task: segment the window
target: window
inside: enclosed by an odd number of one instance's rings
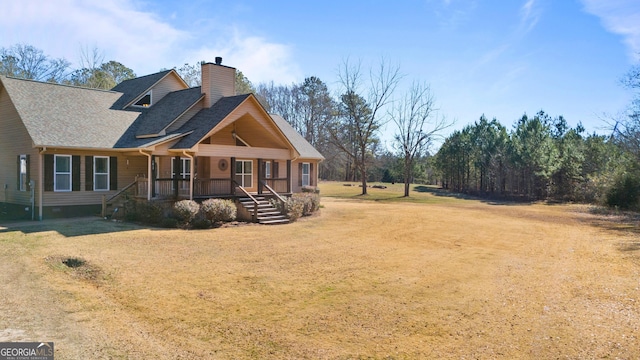
[[[270,177],[271,179],[271,163],[272,162],[269,161],[265,162],[265,178],[269,179]]]
[[[134,104],[134,106],[147,107],[148,107],[151,105],[152,101],[152,95],[151,91],[150,91],[142,97],[139,101]]]
[[[181,179],[190,179],[191,163],[191,159],[187,158],[180,158],[180,169],[176,174],[175,167],[175,162],[172,158],[171,165],[171,175],[175,174]],[[189,188],[189,183],[184,181],[180,185],[180,190],[185,190]]]
[[[310,185],[310,163],[302,163],[302,186],[306,186]]]
[[[54,191],[71,191],[72,177],[71,169],[72,163],[72,157],[69,155],[54,155]]]
[[[28,191],[29,189],[28,166],[28,155],[20,155],[19,158],[19,178],[18,187],[19,191]]]
[[[190,179],[191,159],[187,158],[180,158],[180,168],[178,174],[177,172],[178,177],[184,179]],[[174,162],[172,158],[171,165],[171,172],[172,174],[176,174],[175,167],[175,160]]]
[[[93,166],[94,168],[94,177],[93,181],[94,185],[94,191],[107,191],[110,189],[109,182],[110,177],[109,174],[109,157],[100,156],[96,156],[93,158],[94,162]]]
[[[243,187],[252,187],[252,160],[236,160],[236,174],[235,178],[238,183]]]

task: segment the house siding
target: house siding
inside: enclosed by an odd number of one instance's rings
[[[204,63],[201,68],[202,80],[202,91],[205,95],[205,107],[208,108],[210,107],[221,98],[235,95],[235,68],[209,63]]]
[[[84,205],[97,205],[101,204],[103,195],[109,196],[113,195],[118,191],[133,182],[137,176],[145,176],[147,168],[146,157],[138,156],[130,156],[123,154],[105,151],[80,151],[76,150],[72,151],[64,149],[48,149],[45,154],[80,156],[80,190],[67,192],[45,191],[43,194],[43,202],[45,207],[54,207]],[[98,191],[86,191],[86,182],[87,170],[85,160],[86,156],[108,156],[117,158],[117,186],[118,190]]]
[[[0,206],[0,217],[2,217],[4,211],[6,217],[16,218],[25,217],[31,218],[31,209],[24,210],[31,204],[30,191],[18,191],[18,180],[17,157],[22,154],[29,155],[29,165],[30,180],[37,181],[38,177],[38,150],[32,147],[32,140],[27,131],[5,88],[0,84],[0,144],[2,144],[2,151],[0,151],[0,194],[0,204],[11,204],[15,206]],[[11,210],[3,210],[3,208],[11,208]],[[35,188],[37,192],[37,183]]]
[[[184,84],[174,75],[171,73],[165,77],[151,88],[152,92],[152,99],[153,105],[159,101],[170,92],[181,90],[185,88]]]
[[[311,163],[310,180],[310,187],[317,187],[318,183],[318,160],[312,159],[298,159],[292,162],[291,169],[292,192],[301,192],[302,190],[300,172],[299,168],[302,163]]]

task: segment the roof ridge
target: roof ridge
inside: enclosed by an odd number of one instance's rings
[[[11,76],[1,75],[0,74],[0,78],[4,78],[14,80],[36,83],[44,85],[48,85],[65,87],[86,90],[90,90],[102,92],[113,93],[118,93],[117,91],[88,87],[68,84],[48,82],[32,79],[28,79]]]

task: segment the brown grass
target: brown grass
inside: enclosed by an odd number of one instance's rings
[[[585,206],[497,205],[422,192],[406,203],[393,190],[368,197],[379,201],[353,200],[360,189],[352,187],[353,196],[339,184],[322,184],[322,192],[341,198],[323,198],[322,214],[284,226],[244,226],[194,231],[149,229],[92,219],[79,222],[0,229],[0,341],[55,341],[57,359],[94,358],[344,359],[501,358],[639,358],[640,297],[638,240],[637,224],[627,223],[624,227],[603,215],[589,213]],[[80,258],[92,266],[94,278],[75,277],[71,270],[52,265],[51,259]]]

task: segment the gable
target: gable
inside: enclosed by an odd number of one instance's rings
[[[258,147],[269,147],[283,149],[294,149],[286,137],[252,94],[221,98],[212,108],[202,110],[182,127],[179,131],[194,130],[194,132],[173,146],[173,149],[191,149],[199,143],[204,141],[208,143],[224,145],[235,145],[234,132],[250,145]]]
[[[171,92],[190,88],[180,77],[175,70],[167,70],[160,72],[124,81],[110,90],[121,93],[123,95],[113,104],[113,108],[118,110],[128,108],[134,110],[144,109],[146,107],[134,105],[141,102],[142,99],[148,98],[152,106],[158,102],[164,97]]]
[[[271,124],[266,124],[261,118],[255,118],[251,112],[247,111],[230,124],[212,134],[206,141],[211,144],[222,145],[231,145],[235,146],[240,144],[253,147],[288,149],[289,147],[286,141],[282,137],[276,136],[269,131],[266,131],[266,127],[271,126]]]

